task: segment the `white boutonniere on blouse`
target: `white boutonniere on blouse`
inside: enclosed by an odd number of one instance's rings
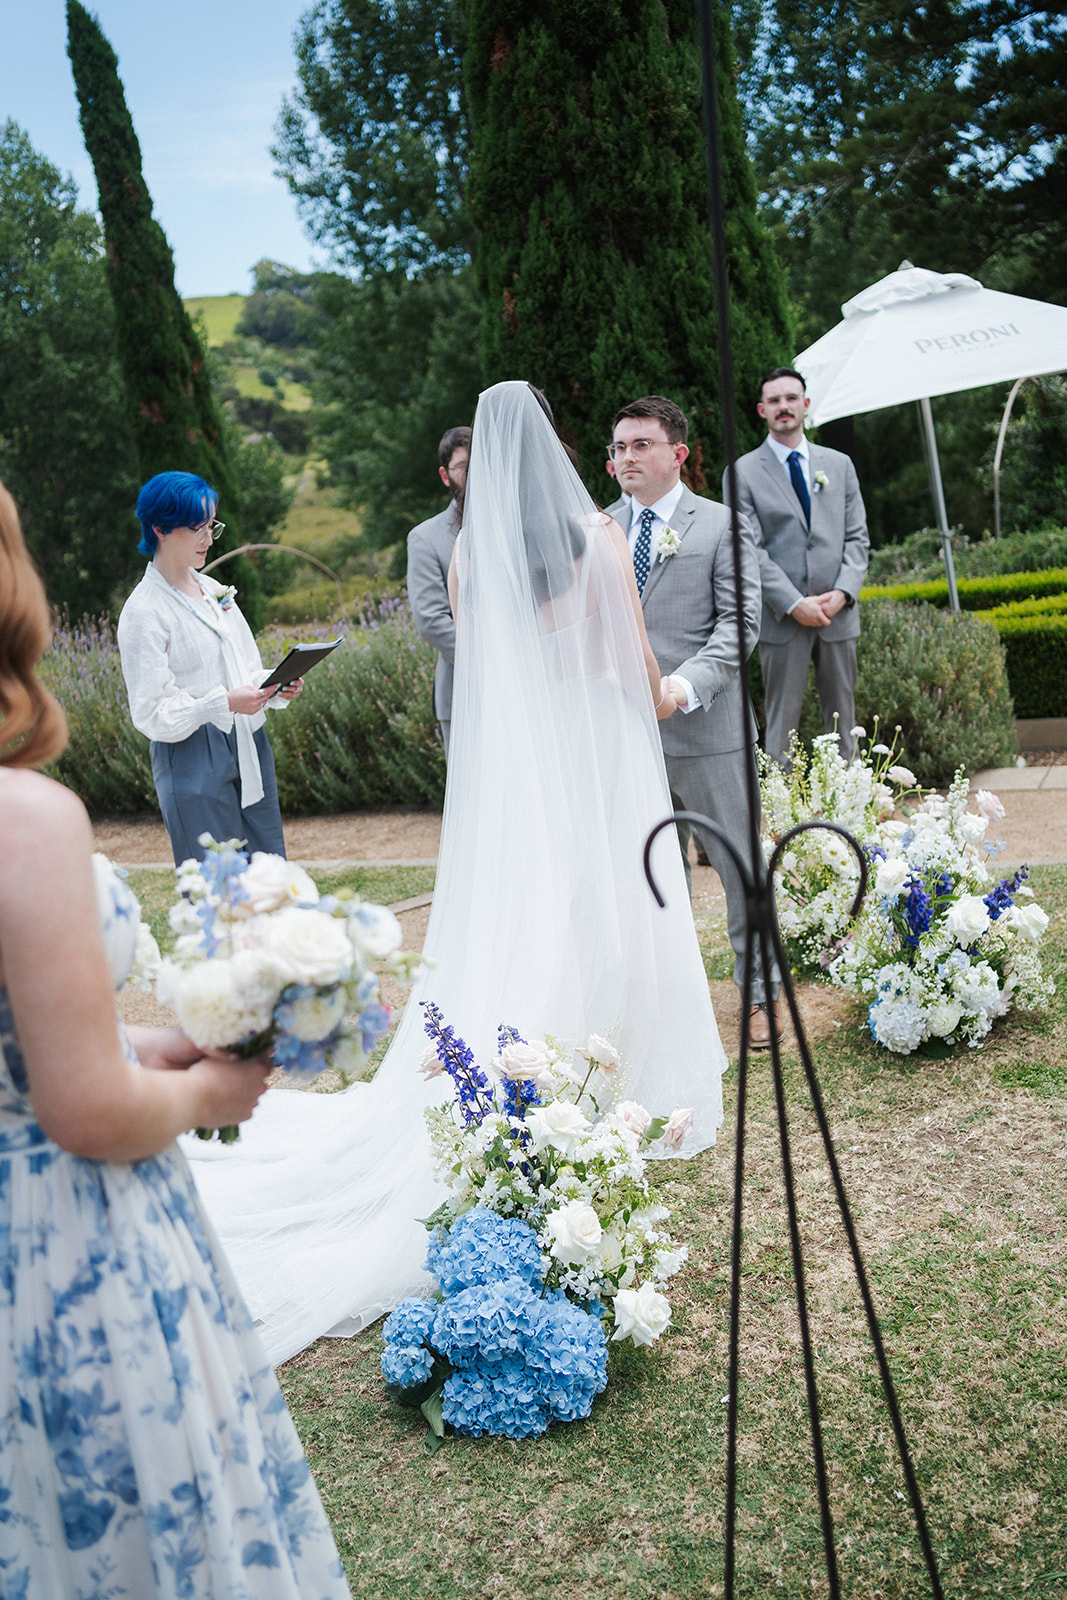
[[[664,561],[669,557],[675,555],[680,547],[681,535],[665,523],[654,535],[652,541],[652,547],[660,561]]]
[[[230,585],[221,587],[217,597],[220,607],[224,612],[230,609],[235,605],[236,589],[235,585]]]
[[[813,492],[817,493],[828,487],[829,480],[827,475],[824,471],[820,470],[814,474],[813,487]]]
[[[237,590],[235,585],[224,585],[207,574],[200,574],[201,586],[207,594],[216,599],[220,607],[224,612],[234,607]]]

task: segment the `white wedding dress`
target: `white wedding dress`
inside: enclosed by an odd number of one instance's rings
[[[323,1333],[352,1334],[427,1284],[423,1225],[445,1194],[434,1178],[423,1109],[451,1093],[451,1079],[423,1080],[417,1066],[427,1042],[419,999],[432,999],[482,1063],[494,1052],[498,1024],[580,1045],[594,1031],[614,1040],[630,1070],[624,1093],[658,1114],[692,1106],[695,1122],[683,1156],[710,1146],[722,1119],[721,1076],[727,1064],[716,1028],[673,829],[661,834],[652,857],[667,909],[658,908],[643,877],[642,852],[647,833],[671,808],[636,616],[618,551],[528,385],[506,382],[482,395],[475,421],[464,523],[457,550],[459,597],[452,741],[434,902],[424,948],[430,964],[417,982],[386,1057],[371,1082],[331,1095],[282,1090],[267,1092],[235,1147],[186,1142],[200,1189],[273,1360],[282,1361]]]

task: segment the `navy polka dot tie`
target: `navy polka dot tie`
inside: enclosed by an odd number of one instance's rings
[[[640,530],[634,546],[633,559],[636,578],[639,595],[643,593],[650,569],[651,543],[651,532],[656,513],[650,508],[644,508],[640,517]]]

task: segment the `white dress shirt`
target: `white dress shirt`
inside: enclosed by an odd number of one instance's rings
[[[668,493],[650,507],[646,507],[632,496],[623,495],[631,509],[631,519],[628,540],[632,557],[640,528],[640,515],[646,509],[652,509],[655,518],[651,529],[653,541],[661,525],[667,527],[681,497],[683,486],[680,480]],[[679,703],[678,709],[688,714],[698,708],[700,702],[691,683],[679,673],[670,674],[677,683],[684,686],[687,698],[684,704]],[[653,548],[651,554],[650,571],[658,558]]]
[[[195,574],[204,596],[199,602],[175,588],[152,563],[143,578],[124,604],[116,633],[133,725],[150,739],[164,743],[180,743],[208,722],[228,734],[236,724],[242,807],[263,799],[262,775],[253,735],[265,722],[264,712],[237,716],[228,708],[228,690],[247,684],[257,685],[266,675],[253,635],[228,589],[206,574]]]

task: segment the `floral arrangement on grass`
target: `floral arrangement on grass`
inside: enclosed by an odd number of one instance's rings
[[[866,730],[858,726],[850,731],[857,744],[852,761],[847,764],[840,752],[840,736],[836,731],[815,738],[810,757],[795,732],[791,737],[789,771],[757,749],[760,775],[765,850],[769,858],[776,839],[800,824],[817,820],[833,822],[847,829],[862,846],[880,841],[882,825],[911,799],[921,799],[914,775],[900,763],[895,738],[890,746],[878,740],[876,724],[874,739],[864,748]],[[790,966],[801,975],[824,975],[841,948],[851,924],[851,910],[859,884],[859,864],[853,851],[838,834],[819,828],[798,836],[783,854],[776,875],[776,901],[780,934]]]
[[[1049,920],[1026,885],[1026,866],[994,885],[986,862],[1000,847],[983,843],[990,820],[1000,820],[1005,813],[997,797],[981,790],[975,797],[978,811],[968,811],[969,781],[960,771],[945,798],[929,794],[909,818],[881,822],[877,841],[867,846],[874,879],[853,932],[829,969],[832,980],[869,1004],[868,1023],[873,1040],[892,1052],[947,1056],[959,1042],[978,1047],[996,1020],[1014,1006],[1045,1007],[1054,987],[1043,975],[1037,947]]]
[[[622,1061],[609,1041],[592,1034],[584,1048],[569,1055],[551,1041],[525,1040],[509,1027],[499,1029],[497,1054],[484,1072],[434,1004],[423,1001],[431,1042],[421,1066],[428,1078],[447,1071],[456,1087],[453,1102],[426,1110],[438,1174],[453,1193],[432,1218],[427,1268],[438,1279],[439,1298],[404,1300],[385,1322],[382,1372],[399,1400],[420,1406],[437,1438],[447,1424],[459,1433],[519,1438],[541,1434],[552,1422],[588,1417],[594,1397],[606,1386],[608,1338],[650,1345],[670,1323],[671,1307],[661,1288],[688,1256],[662,1229],[670,1214],[645,1176],[645,1157],[653,1145],[664,1155],[679,1150],[692,1123],[692,1111],[676,1109],[670,1118],[656,1118],[635,1102],[617,1100]]]
[[[331,1069],[347,1084],[359,1075],[370,1051],[391,1025],[391,1010],[379,998],[379,979],[371,963],[384,959],[400,977],[409,978],[418,958],[400,954],[401,928],[391,911],[345,894],[322,896],[306,871],[281,857],[257,851],[250,858],[233,840],[220,845],[205,833],[198,842],[206,848],[202,861],[186,860],[177,869],[178,899],[168,916],[177,938],[173,955],[161,963],[156,979],[157,999],[176,1012],[183,1031],[201,1048],[227,1048],[247,1058],[271,1048],[277,1066],[308,1081]],[[222,1129],[219,1135],[226,1143],[237,1137],[237,1129]],[[196,1130],[209,1139],[214,1130]]]

